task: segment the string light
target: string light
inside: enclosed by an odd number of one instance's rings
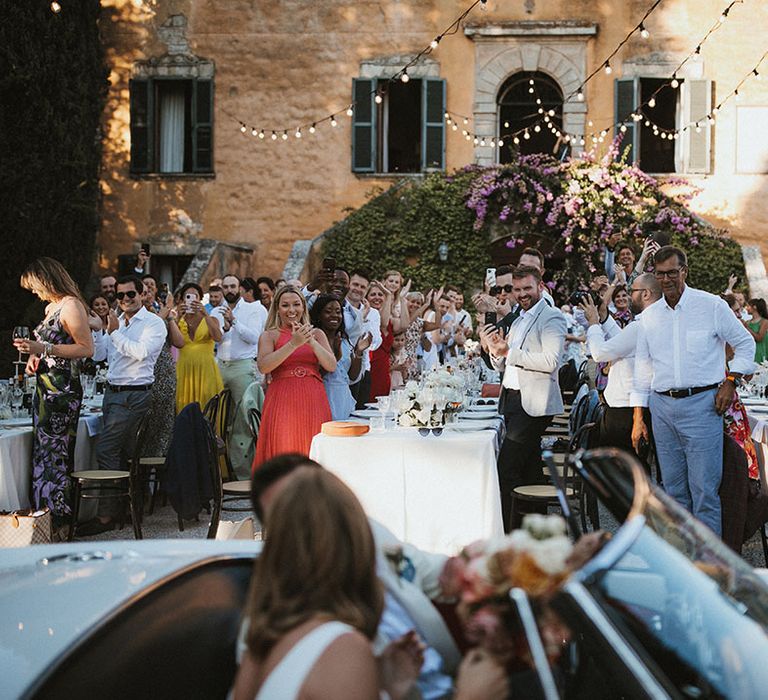
[[[649,101],[648,102],[648,107],[652,109],[655,108],[656,104],[656,101],[654,97],[651,97]]]
[[[648,39],[650,35],[650,33],[646,28],[642,22],[641,22],[639,26],[640,30],[640,36],[644,39]]]
[[[577,101],[582,102],[583,102],[585,98],[584,95],[583,91],[580,89],[577,94]]]
[[[541,130],[541,128],[539,124],[536,124],[534,127],[534,131],[537,133],[539,133]]]
[[[670,87],[673,89],[677,89],[679,86],[679,82],[676,76],[677,75],[673,75],[672,82],[671,80]]]
[[[255,137],[258,135],[258,132],[256,128],[254,126],[251,131],[251,135]]]
[[[295,138],[299,139],[300,137],[301,139],[302,135],[300,128],[297,128],[296,132],[295,133]]]
[[[432,40],[430,44],[430,48],[433,50],[437,49],[440,41],[441,37],[436,37],[436,38]]]
[[[285,130],[282,135],[281,137],[284,141],[288,139],[288,135],[287,130]]]
[[[692,60],[697,63],[700,59],[701,53],[701,47],[700,45],[696,47]]]
[[[353,115],[353,107],[350,105],[346,111],[346,115],[349,117],[352,117]]]
[[[260,130],[258,136],[258,138],[263,140],[265,136],[264,131],[262,130]]]
[[[531,137],[527,129],[525,129],[523,136],[523,137],[525,140],[529,140]]]
[[[756,67],[753,71],[753,73],[755,77],[758,81],[761,81],[762,80],[762,76],[758,71]]]
[[[335,128],[338,124],[338,123],[335,118],[335,115],[332,115],[331,118],[330,122],[331,126]]]
[[[409,74],[408,76],[407,70],[404,69],[402,73],[400,78],[403,83],[408,83],[410,79]]]
[[[463,119],[463,124],[466,125],[468,124],[468,119],[466,118]]]
[[[247,129],[246,125],[244,124],[242,124],[240,128],[241,133],[246,133]]]
[[[504,141],[500,138],[498,141],[498,146],[500,149],[503,148],[504,144]]]
[[[275,131],[273,130],[271,134],[271,140],[276,141],[277,139],[277,135]]]
[[[310,134],[314,134],[316,131],[316,126],[314,122],[309,128],[309,132]]]
[[[58,2],[54,1],[50,3],[50,8],[53,13],[58,14],[61,10],[62,8],[59,2]]]
[[[612,73],[612,69],[610,65],[610,61],[606,61],[604,65],[604,71],[606,75],[610,75]]]
[[[729,12],[730,10],[730,6],[723,11],[719,18],[719,23],[724,23],[728,17]]]
[[[382,95],[378,93],[377,93],[374,99],[375,103],[377,104],[381,104],[383,100]]]
[[[513,138],[513,142],[515,145],[519,145],[520,143],[520,141],[519,137],[516,136]]]

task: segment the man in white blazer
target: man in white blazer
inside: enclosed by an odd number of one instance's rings
[[[377,552],[377,573],[385,588],[385,606],[374,646],[375,653],[380,653],[387,644],[411,629],[415,629],[426,645],[425,658],[418,681],[422,697],[437,698],[450,697],[452,692],[452,676],[456,673],[461,656],[450,632],[432,600],[440,596],[439,576],[447,559],[444,555],[425,552],[399,540],[383,525],[369,518]],[[254,473],[251,483],[251,498],[257,518],[262,522],[276,496],[283,490],[298,467],[323,468],[316,462],[300,454],[284,454],[267,461]]]
[[[541,452],[541,437],[555,415],[562,413],[563,405],[558,379],[558,372],[562,359],[567,328],[566,319],[559,310],[549,305],[543,297],[544,287],[540,270],[531,266],[518,266],[513,272],[513,293],[522,311],[512,325],[506,337],[490,326],[483,329],[494,367],[503,373],[503,385],[507,392],[506,423],[506,435],[497,460],[505,531],[509,531],[516,522],[511,512],[512,490],[518,485],[545,482],[542,469]]]

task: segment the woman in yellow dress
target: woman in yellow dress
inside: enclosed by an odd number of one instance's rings
[[[176,409],[177,414],[189,403],[198,402],[203,409],[208,400],[223,389],[223,384],[214,355],[214,343],[222,340],[222,333],[218,320],[209,315],[201,301],[203,294],[199,284],[189,283],[183,286],[180,292],[180,300],[178,309],[179,317],[178,326],[184,340],[184,346],[180,348],[176,371],[177,376]]]

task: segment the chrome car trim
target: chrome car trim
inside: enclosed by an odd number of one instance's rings
[[[580,582],[571,580],[563,587],[563,592],[572,598],[609,645],[649,698],[661,700],[668,700],[672,697],[650,671],[637,653],[626,641],[587,590]]]
[[[52,658],[49,664],[43,672],[29,684],[20,698],[24,699],[33,698],[48,679],[93,636],[102,630],[123,612],[164,585],[199,568],[221,561],[231,561],[245,559],[254,560],[260,552],[245,551],[214,555],[189,563],[158,579],[133,595],[126,598],[117,606],[109,611],[94,625],[83,631],[64,652]],[[99,554],[108,556],[98,557],[105,560],[112,559],[111,552],[100,550]],[[73,562],[78,561],[76,553]],[[42,564],[46,560],[42,559],[38,563]],[[62,557],[55,557],[51,560],[57,560]]]
[[[559,696],[549,662],[546,655],[532,609],[526,592],[519,588],[512,588],[509,593],[510,597],[515,604],[529,645],[535,668],[541,684],[545,700],[559,700]]]

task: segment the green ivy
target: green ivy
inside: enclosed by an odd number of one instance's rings
[[[390,269],[400,270],[406,278],[413,279],[413,289],[436,288],[447,283],[455,284],[469,293],[479,286],[484,270],[491,262],[487,238],[473,231],[473,216],[465,205],[465,195],[473,174],[459,172],[451,176],[438,173],[428,175],[421,181],[402,181],[384,192],[374,192],[369,202],[352,212],[325,236],[323,255],[336,258],[339,264],[350,270],[361,267],[377,278]],[[448,261],[440,262],[438,248],[444,242],[448,247]]]
[[[40,319],[43,308],[18,286],[20,272],[36,257],[46,255],[60,260],[82,288],[90,276],[99,221],[99,169],[101,158],[100,120],[108,83],[98,29],[100,0],[82,0],[61,3],[62,11],[54,15],[47,0],[0,3],[0,184],[0,253],[5,274],[0,277],[0,360],[6,360],[4,375],[8,372],[7,361],[11,358],[10,329],[16,324],[35,325]]]

